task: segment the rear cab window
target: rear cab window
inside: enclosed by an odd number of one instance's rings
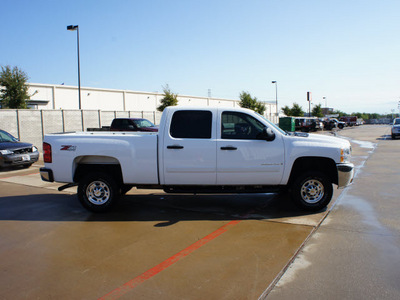
[[[172,138],[193,139],[211,139],[212,133],[212,111],[192,110],[183,110],[181,111],[177,111],[173,114],[171,122],[170,130],[170,134]]]

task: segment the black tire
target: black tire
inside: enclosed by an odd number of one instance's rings
[[[392,134],[391,137],[393,139],[397,138],[396,137],[396,136]]]
[[[112,177],[104,173],[90,173],[83,178],[79,183],[78,188],[78,196],[79,200],[84,207],[90,211],[95,212],[105,212],[111,210],[112,208],[117,202],[120,196],[120,187],[115,181]]]
[[[306,173],[301,175],[296,179],[291,187],[291,197],[295,204],[302,209],[310,211],[318,211],[324,208],[328,205],[332,198],[333,192],[332,182],[327,176],[322,173],[318,171],[310,171]]]
[[[344,127],[344,125],[343,124],[339,124],[338,127],[339,129],[343,129]]]

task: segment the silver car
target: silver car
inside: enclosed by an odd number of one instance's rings
[[[391,131],[391,136],[393,140],[394,138],[395,140],[396,136],[400,136],[400,118],[396,118],[393,123]]]

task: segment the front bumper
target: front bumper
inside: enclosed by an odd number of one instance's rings
[[[0,155],[0,167],[16,166],[21,165],[30,165],[38,161],[39,157],[39,153],[37,150],[36,152],[21,154],[14,154]]]
[[[337,164],[338,180],[338,188],[342,188],[347,186],[351,184],[353,180],[354,176],[354,165],[350,163],[345,163],[343,164]]]

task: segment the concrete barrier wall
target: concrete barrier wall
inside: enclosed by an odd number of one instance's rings
[[[0,109],[0,128],[10,133],[22,141],[32,143],[42,151],[42,143],[44,135],[48,133],[55,133],[75,131],[85,131],[89,128],[99,128],[103,126],[110,126],[113,119],[117,117],[143,117],[151,121],[156,124],[159,124],[162,113],[157,111],[110,111],[88,110],[41,110],[21,109],[17,110],[7,109]]]

